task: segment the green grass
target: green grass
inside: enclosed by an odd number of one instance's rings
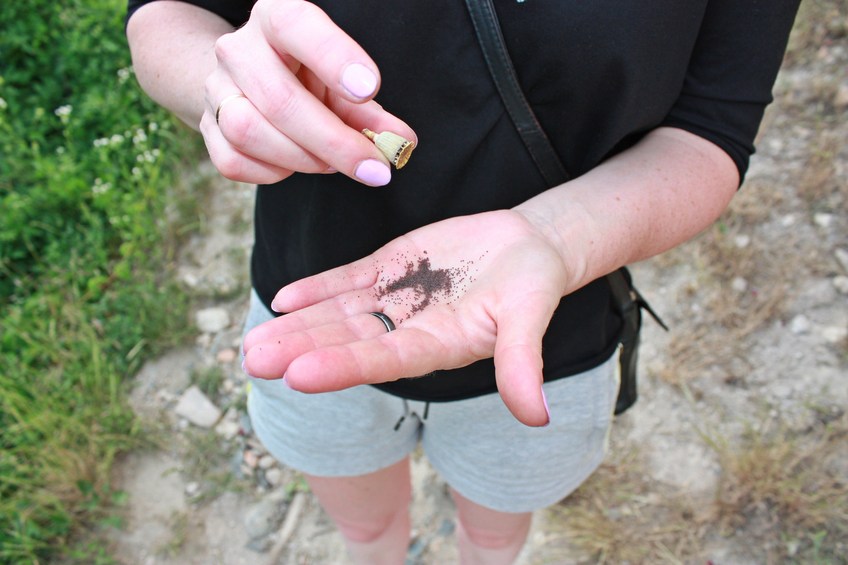
[[[0,3],[0,19],[5,27],[0,37],[0,563],[33,563],[61,559],[83,562],[101,561],[103,552],[86,534],[114,523],[113,509],[124,497],[110,486],[111,465],[119,454],[145,441],[125,400],[128,379],[148,356],[187,335],[186,299],[170,278],[169,260],[173,249],[163,222],[168,195],[181,161],[198,149],[136,86],[123,33],[123,0],[32,1]]]

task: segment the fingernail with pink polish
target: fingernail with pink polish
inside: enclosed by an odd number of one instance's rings
[[[384,163],[375,159],[368,159],[360,163],[357,167],[354,173],[357,179],[366,184],[374,186],[383,186],[389,183],[391,179],[391,172],[388,166]]]
[[[551,418],[550,411],[544,390],[545,389],[541,389],[541,392],[542,398],[547,416],[547,422],[543,427],[550,425],[550,422]]]
[[[369,69],[362,64],[354,63],[347,66],[342,74],[341,82],[343,87],[353,96],[359,98],[367,98],[373,94],[377,86],[378,80],[376,75]]]

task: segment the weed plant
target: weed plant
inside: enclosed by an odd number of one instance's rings
[[[174,123],[140,91],[134,80],[123,30],[124,0],[34,0],[0,3],[0,195],[0,563],[33,563],[58,559],[90,561],[103,549],[82,550],[76,534],[110,522],[111,509],[124,496],[110,489],[110,466],[119,454],[142,441],[134,418],[125,401],[125,381],[148,355],[185,334],[185,303],[168,278],[169,248],[163,224],[166,195],[180,160],[197,146],[182,141]]]

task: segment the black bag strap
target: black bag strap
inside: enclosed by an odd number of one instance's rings
[[[570,177],[533,111],[522,90],[504,40],[497,15],[492,0],[466,0],[466,5],[472,20],[477,37],[492,78],[508,113],[525,146],[546,182],[552,187],[568,181]],[[606,275],[616,304],[624,311],[636,307],[643,307],[665,330],[669,329],[632,285],[624,267]]]
[[[491,0],[466,0],[467,8],[471,16],[479,43],[491,75],[508,113],[522,140],[547,184],[552,187],[569,180],[569,176],[524,95],[505,44],[497,16]]]

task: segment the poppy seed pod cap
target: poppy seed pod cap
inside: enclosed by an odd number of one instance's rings
[[[361,132],[367,137],[374,142],[377,147],[390,162],[398,169],[402,168],[408,161],[415,147],[415,143],[391,132],[382,132],[378,134],[368,129],[365,129]]]

